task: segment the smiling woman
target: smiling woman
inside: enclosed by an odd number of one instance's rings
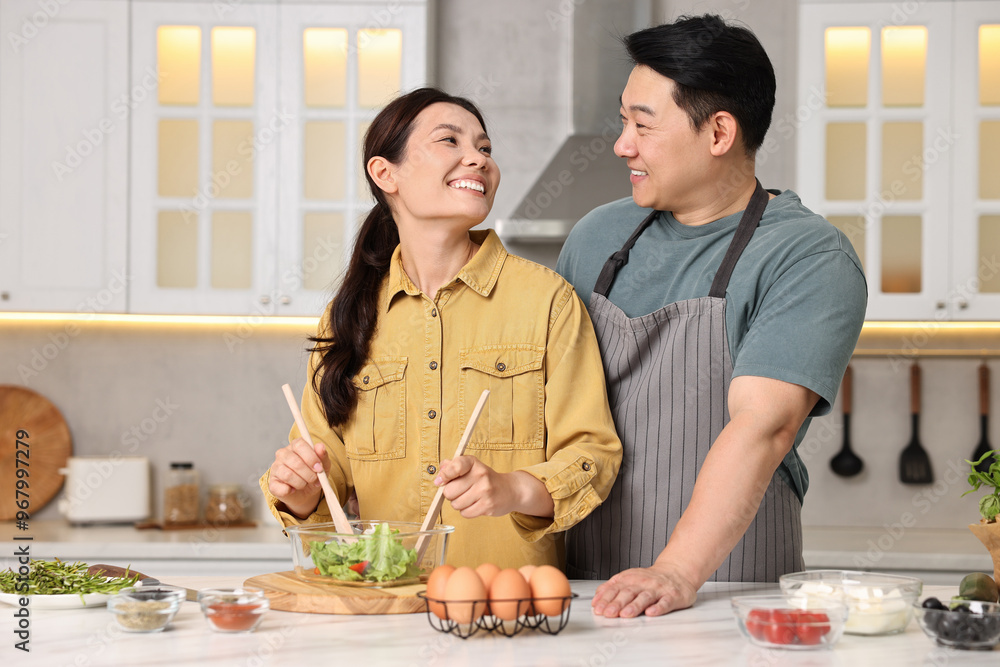
[[[330,511],[321,497],[318,474],[326,474],[340,500],[356,498],[361,519],[420,522],[440,487],[446,500],[441,523],[455,525],[446,559],[453,564],[474,566],[488,559],[503,568],[534,564],[561,565],[562,531],[583,518],[607,497],[621,461],[621,446],[610,417],[598,347],[590,320],[570,285],[548,269],[508,254],[493,231],[471,231],[489,215],[501,179],[481,113],[470,101],[426,87],[401,96],[384,108],[372,123],[363,142],[366,177],[376,203],[360,229],[347,274],[318,328],[301,410],[316,446],[309,446],[296,426],[260,483],[273,513],[285,525],[330,521]],[[452,452],[482,390],[490,389],[489,403],[469,441],[465,455],[442,461],[441,451]]]

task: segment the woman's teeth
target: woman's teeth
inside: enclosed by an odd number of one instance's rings
[[[450,184],[450,187],[458,189],[468,189],[477,191],[481,193],[485,194],[485,187],[479,182],[468,180],[458,180]]]
[[[647,172],[635,170],[631,170],[631,174],[635,176],[643,176],[647,175]]]

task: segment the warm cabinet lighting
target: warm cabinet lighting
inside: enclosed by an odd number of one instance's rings
[[[164,105],[197,105],[199,101],[201,46],[201,29],[196,26],[160,26],[157,30],[157,63],[159,83],[159,104]]]
[[[986,200],[995,200],[1000,199],[1000,158],[1000,120],[982,120],[979,125],[979,198]]]
[[[348,30],[341,28],[310,28],[303,31],[304,79],[304,100],[307,107],[343,108],[346,103],[347,51]]]
[[[881,291],[885,293],[919,293],[922,288],[922,221],[920,216],[909,216],[905,215],[893,216],[886,215],[882,219],[882,233],[881,240],[882,254]]]
[[[256,40],[256,33],[253,27],[214,27],[211,32],[213,103],[218,106],[252,106],[254,102],[254,83]]]
[[[1000,25],[982,25],[979,29],[979,88],[980,104],[986,106],[1000,105]]]
[[[197,190],[199,169],[199,124],[197,120],[175,119],[163,119],[158,122],[158,141],[157,145],[158,169],[158,181],[157,192],[161,197],[192,197]]]
[[[924,166],[919,156],[923,155],[923,123],[918,121],[908,122],[885,122],[882,127],[882,177],[880,193],[892,193],[898,200],[920,200],[923,195],[923,180]]]
[[[1000,292],[1000,273],[997,269],[997,261],[1000,256],[1000,215],[983,215],[979,217],[978,264],[981,269],[977,272],[979,280],[979,292],[995,294]]]
[[[253,146],[254,134],[254,125],[252,121],[234,120],[216,120],[212,126],[212,173],[214,177],[214,187],[209,191],[217,199],[248,199],[253,196],[254,152],[248,148]]]
[[[887,27],[882,30],[882,102],[884,106],[922,106],[924,102],[925,68],[926,64],[928,32],[925,26],[906,26],[904,27]]]
[[[825,195],[827,200],[864,200],[866,196],[866,184],[867,128],[865,122],[832,122],[827,124],[826,135]]]
[[[867,105],[869,55],[871,47],[871,36],[870,29],[866,27],[832,27],[825,30],[826,91],[828,107],[863,107]]]
[[[197,286],[198,278],[198,216],[178,211],[159,211],[157,226],[157,286],[164,288],[193,288]]]
[[[364,108],[376,108],[383,105],[400,90],[401,80],[402,31],[398,29],[364,29],[357,32],[358,48],[358,105]]]
[[[252,285],[253,263],[252,242],[253,224],[251,212],[242,211],[215,211],[212,216],[211,251],[211,288],[216,289],[250,289]]]

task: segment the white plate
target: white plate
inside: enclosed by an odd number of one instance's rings
[[[102,593],[84,594],[82,597],[78,594],[38,595],[27,596],[30,600],[30,609],[71,609],[89,607],[105,606],[110,595]],[[20,597],[26,597],[19,594],[0,593],[0,602],[14,606],[20,606]]]

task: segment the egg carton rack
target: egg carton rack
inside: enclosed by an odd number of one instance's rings
[[[572,599],[578,597],[576,593],[561,597],[535,598],[531,600],[479,600],[447,601],[427,597],[422,591],[416,595],[426,601],[425,609],[430,625],[437,631],[456,635],[462,639],[466,639],[481,631],[512,637],[525,630],[535,630],[552,635],[558,634],[568,623]],[[489,613],[489,603],[499,604],[527,605],[530,609],[535,603],[557,603],[561,609],[561,614],[550,616],[540,613],[527,613],[519,615],[513,620],[505,620]],[[459,623],[455,618],[467,618],[476,620]],[[432,604],[443,614],[444,618],[432,611]]]

